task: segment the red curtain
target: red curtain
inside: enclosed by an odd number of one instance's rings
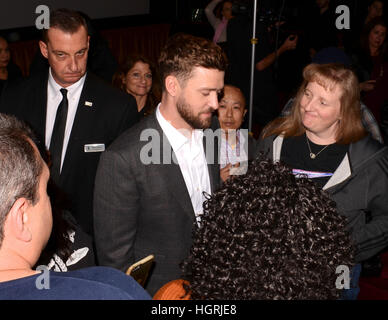
[[[102,31],[101,34],[108,42],[113,54],[118,62],[118,63],[122,63],[128,55],[136,53],[145,55],[154,62],[157,62],[160,52],[168,37],[171,25],[166,24],[162,24],[158,25],[153,25],[137,27],[132,27],[120,29],[115,29]]]

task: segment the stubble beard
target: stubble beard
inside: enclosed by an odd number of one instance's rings
[[[194,115],[192,111],[193,109],[190,104],[187,103],[183,97],[180,97],[177,102],[177,110],[180,115],[184,121],[190,125],[193,129],[205,129],[210,127],[212,119],[212,117],[207,118],[209,119],[201,120],[199,116],[203,113],[213,112],[212,108],[207,110],[208,111],[201,112],[196,116]]]

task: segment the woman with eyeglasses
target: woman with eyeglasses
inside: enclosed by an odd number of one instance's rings
[[[113,85],[119,88],[125,92],[132,95],[136,100],[139,114],[145,116],[151,113],[156,107],[160,100],[160,87],[158,84],[156,73],[156,69],[151,61],[145,57],[140,55],[130,55],[120,67],[118,73],[117,71],[113,78]]]

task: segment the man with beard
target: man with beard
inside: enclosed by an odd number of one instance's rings
[[[163,88],[162,99],[155,112],[119,137],[102,155],[96,177],[94,200],[94,225],[97,255],[100,264],[117,268],[124,271],[133,263],[152,253],[155,257],[155,264],[145,287],[152,295],[164,284],[180,276],[179,264],[189,253],[192,240],[192,228],[195,222],[200,223],[204,198],[219,186],[219,167],[217,163],[208,159],[218,159],[217,144],[204,141],[205,135],[203,130],[211,125],[213,112],[218,109],[218,97],[224,85],[224,73],[227,63],[221,48],[206,39],[179,34],[170,39],[160,54],[159,65]]]

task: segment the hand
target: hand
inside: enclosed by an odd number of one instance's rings
[[[284,52],[284,51],[293,50],[296,48],[298,40],[298,36],[296,35],[290,35],[284,42],[280,48],[279,51]]]
[[[230,163],[229,164],[220,170],[220,176],[223,182],[225,182],[230,176],[230,169],[232,166]]]
[[[376,80],[369,80],[364,82],[363,82],[359,84],[360,91],[363,91],[368,92],[374,90],[376,84]]]
[[[239,175],[239,170],[238,168],[240,167],[240,163],[236,162],[238,163],[233,164],[235,165],[232,164],[232,168],[231,166],[229,173],[230,176]]]
[[[267,28],[268,32],[271,32],[273,28],[276,28],[277,29],[284,24],[285,24],[286,21],[276,21],[275,23],[271,25]]]
[[[274,23],[274,25],[277,29],[278,28],[284,24],[285,24],[286,21],[278,21]]]

